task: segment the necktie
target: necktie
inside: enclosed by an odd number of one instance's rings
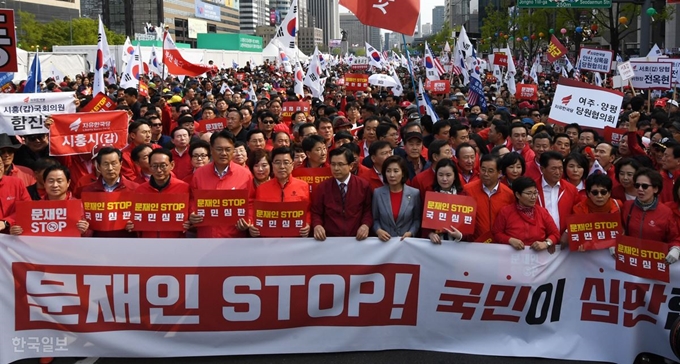
[[[341,183],[339,184],[342,200],[344,204],[346,196],[347,191],[346,187],[347,187],[346,183]]]

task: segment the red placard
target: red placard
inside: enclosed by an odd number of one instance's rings
[[[311,103],[304,101],[297,101],[293,102],[284,102],[282,105],[282,121],[285,123],[292,123],[292,114],[298,111],[302,111],[306,114],[304,115],[308,117],[311,109]]]
[[[235,74],[235,78],[240,81],[243,81],[245,78],[245,73],[241,72],[239,72]]]
[[[365,74],[351,74],[349,73],[344,75],[345,85],[345,91],[364,91],[368,86],[368,81],[369,75]]]
[[[640,277],[666,282],[670,283],[670,276],[669,267],[666,265],[665,258],[670,246],[666,243],[619,235],[617,239],[617,247],[616,251],[617,257],[616,270]]]
[[[433,94],[446,94],[450,93],[450,80],[436,80],[432,81],[428,79],[426,82],[425,89],[429,91]]]
[[[534,84],[517,84],[516,99],[520,100],[524,100],[537,101],[538,99],[538,86]]]
[[[200,133],[213,132],[219,132],[227,128],[227,118],[215,118],[208,120],[200,120],[198,127],[196,131]]]
[[[91,230],[98,231],[114,231],[123,230],[128,221],[131,221],[131,210],[133,202],[133,194],[129,193],[113,192],[109,193],[105,192],[84,192],[81,194],[85,215],[85,219],[89,222]]]
[[[306,220],[309,206],[308,202],[303,201],[287,202],[275,202],[277,203],[258,201],[254,201],[254,225],[259,228],[262,237],[300,237],[299,230],[307,225]]]
[[[454,195],[428,191],[426,194],[423,206],[423,216],[422,227],[427,229],[442,230],[454,226],[465,235],[474,233],[477,206],[476,201],[473,197],[460,195]]]
[[[131,209],[133,222],[135,231],[183,231],[183,223],[188,220],[188,214],[189,194],[145,194],[134,194],[133,199],[133,204]]]
[[[621,138],[627,134],[628,130],[624,128],[615,128],[607,126],[605,126],[604,129],[604,140],[614,145],[618,145],[620,142]]]
[[[195,226],[214,226],[235,225],[240,218],[246,218],[247,214],[248,190],[193,190],[192,212],[197,214],[203,216],[203,221]]]
[[[332,178],[330,167],[324,167],[322,168],[298,168],[294,169],[292,175],[294,177],[304,181],[308,183],[310,187],[310,193],[313,193],[314,190],[319,184],[327,179]]]
[[[111,145],[120,149],[124,148],[127,143],[128,114],[124,111],[105,111],[107,112],[89,113],[59,114],[52,115],[54,123],[50,128],[49,148],[51,156],[62,156],[91,153],[96,145]]]
[[[16,208],[16,225],[22,227],[23,231],[22,235],[30,236],[75,237],[80,237],[81,233],[78,229],[76,225],[78,221],[82,220],[83,214],[83,208],[81,200],[67,200],[53,201],[41,200],[39,201],[26,201],[17,203]]]
[[[15,22],[14,11],[11,9],[0,9],[0,35],[1,33],[0,40],[3,42],[0,42],[3,55],[0,59],[0,72],[18,72],[18,61],[15,28]]]
[[[344,77],[337,79],[336,84],[336,85],[343,86],[345,85],[345,81]]]
[[[503,67],[507,67],[508,65],[508,58],[507,54],[503,53],[494,53],[493,62],[494,65],[502,66]]]
[[[571,251],[582,251],[606,249],[616,245],[616,237],[622,233],[621,216],[618,214],[577,214],[567,217],[567,229],[570,240],[569,246]]]
[[[116,103],[106,95],[100,92],[95,95],[92,100],[82,107],[81,112],[93,112],[108,111],[113,109],[116,107]]]

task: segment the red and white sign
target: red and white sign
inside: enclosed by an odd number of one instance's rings
[[[286,202],[275,202],[277,203],[259,201],[255,201],[254,206],[253,223],[259,230],[262,237],[300,237],[299,231],[307,225],[308,217],[309,203],[304,201]]]
[[[217,226],[234,225],[242,218],[247,218],[248,200],[248,190],[193,190],[192,209],[191,211],[203,217],[203,221],[195,226]]]
[[[18,72],[18,64],[15,21],[14,10],[10,9],[0,9],[0,72]]]
[[[562,77],[558,81],[549,116],[549,121],[552,123],[566,124],[577,123],[583,128],[591,128],[603,130],[605,126],[615,127],[620,113],[623,96],[621,92],[615,90],[602,88],[597,86]]]
[[[450,93],[450,80],[431,80],[427,79],[425,83],[425,89],[429,91],[433,94],[446,94]]]
[[[667,265],[665,259],[670,247],[667,243],[641,239],[620,235],[617,239],[616,253],[617,257],[616,266],[617,270],[639,277],[666,282],[670,282],[670,269]]]
[[[570,241],[569,248],[573,251],[582,251],[606,249],[616,245],[616,238],[622,233],[621,216],[618,214],[575,214],[567,217],[567,231]]]
[[[215,118],[213,119],[207,119],[198,121],[199,125],[196,131],[200,133],[213,132],[213,133],[222,131],[223,129],[227,128],[227,118]]]
[[[356,91],[365,91],[368,86],[369,86],[368,82],[369,74],[348,74],[350,73],[344,75],[345,85],[345,90],[353,92]]]
[[[44,127],[44,121],[48,115],[54,116],[58,114],[69,113],[76,113],[76,108],[74,101],[74,92],[56,92],[52,93],[24,94],[20,93],[0,94],[0,133],[6,133],[10,135],[46,134],[50,131]]]
[[[494,53],[493,56],[493,65],[497,65],[503,67],[507,67],[508,65],[508,55],[504,53]]]
[[[82,107],[81,112],[93,112],[108,111],[113,109],[116,107],[116,103],[112,100],[106,95],[100,92],[93,97],[92,100]]]
[[[351,69],[356,71],[359,70],[368,70],[369,66],[369,58],[367,57],[354,57],[352,60],[350,67]],[[345,80],[346,84],[347,84],[348,80]]]
[[[85,218],[89,223],[89,228],[94,231],[114,231],[123,230],[128,221],[132,220],[131,210],[133,202],[133,193],[110,192],[82,192],[81,197],[83,205]]]
[[[87,113],[63,114],[53,116],[54,123],[50,129],[50,156],[62,156],[91,153],[96,145],[111,145],[120,149],[124,148],[127,144],[127,136],[128,116],[125,111],[105,111],[107,112]]]
[[[180,51],[176,46],[171,36],[167,32],[164,34],[163,53],[163,58],[162,62],[167,68],[169,73],[176,76],[182,75],[191,77],[195,77],[205,73],[213,71],[213,67],[209,65],[199,65],[191,63],[184,59]]]
[[[621,138],[627,134],[628,130],[623,128],[615,128],[607,126],[604,129],[604,140],[616,146],[618,146],[621,140]]]
[[[636,89],[668,90],[672,88],[673,76],[673,69],[674,63],[661,61],[657,62],[638,62],[634,60],[630,60],[635,74],[631,81],[632,86]]]
[[[516,94],[516,98],[519,100],[523,100],[538,101],[538,86],[534,84],[517,84],[516,89],[517,89]]]
[[[292,116],[294,112],[300,111],[304,112],[305,116],[309,116],[310,111],[311,107],[310,103],[305,101],[287,101],[282,104],[282,122],[290,124],[292,121]]]
[[[313,193],[313,191],[319,184],[327,179],[332,178],[330,167],[325,167],[321,168],[298,168],[294,169],[292,173],[293,177],[297,178],[304,181],[308,183],[310,187],[310,193]]]
[[[607,73],[611,70],[611,66],[613,58],[613,51],[604,49],[586,48],[580,48],[579,59],[580,69],[596,72],[602,72]]]
[[[446,194],[428,191],[425,196],[423,207],[423,216],[422,227],[427,229],[440,230],[449,229],[452,225],[464,234],[474,234],[477,206],[476,201],[473,197],[467,196]]]
[[[22,235],[31,236],[40,236],[79,237],[81,234],[76,225],[78,221],[82,220],[83,214],[83,208],[81,200],[67,200],[53,201],[42,200],[38,201],[30,201],[18,202],[16,206],[16,225],[21,226],[23,231]]]
[[[131,208],[134,231],[184,231],[183,223],[188,220],[189,194],[157,194],[133,194],[133,204]]]

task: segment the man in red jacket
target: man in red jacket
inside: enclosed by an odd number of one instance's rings
[[[141,144],[149,144],[151,141],[151,130],[150,123],[144,119],[138,119],[138,120],[131,122],[128,127],[128,138],[129,144],[121,150],[122,156],[122,175],[130,180],[134,180],[141,172],[132,160],[131,155],[132,149]],[[154,148],[160,148],[160,146],[153,144]]]
[[[349,236],[355,236],[357,240],[363,240],[367,238],[373,222],[371,207],[372,203],[372,191],[368,182],[361,178],[351,175],[352,165],[356,162],[353,153],[344,147],[330,151],[331,165],[331,170],[334,178],[327,179],[315,188],[310,209],[312,220],[313,235],[316,240],[323,241],[326,237]]]
[[[563,179],[563,165],[562,156],[559,152],[551,151],[543,153],[540,159],[542,178],[536,181],[538,192],[538,204],[549,212],[561,233],[566,230],[566,223],[567,217],[571,215],[573,211],[573,206],[580,202],[581,199],[575,186]]]
[[[0,232],[5,233],[9,233],[9,228],[15,224],[16,210],[15,210],[17,202],[30,201],[31,199],[26,188],[23,181],[16,177],[8,176],[4,176],[4,167],[3,163],[0,163]]]
[[[432,191],[434,183],[435,177],[434,169],[437,163],[441,159],[451,159],[453,156],[452,152],[447,140],[443,140],[437,139],[432,142],[428,150],[428,160],[429,158],[431,168],[429,168],[416,175],[415,178],[407,183],[412,187],[417,188],[420,192],[421,199],[424,199],[425,193],[428,191]]]
[[[529,163],[529,161],[533,161],[535,157],[534,152],[530,147],[527,141],[527,130],[525,126],[520,122],[515,122],[511,124],[510,131],[510,139],[507,146],[510,151],[518,153],[523,157],[526,163]]]

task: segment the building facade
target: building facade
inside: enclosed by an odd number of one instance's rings
[[[462,25],[469,27],[470,0],[446,0],[445,7],[445,21],[451,29],[456,29]]]
[[[371,27],[362,24],[352,13],[340,14],[340,28],[347,32],[348,47],[351,49],[364,48],[366,42],[367,42],[377,49],[381,49],[382,39],[379,28]]]
[[[35,15],[37,21],[41,23],[49,22],[56,19],[65,21],[69,21],[80,17],[80,0],[63,1],[53,0],[2,0],[2,8],[14,9],[15,14],[20,11],[28,12]],[[19,21],[18,16],[15,16],[16,27]]]
[[[439,32],[444,26],[446,18],[445,10],[445,6],[435,6],[432,10],[432,32],[435,33]]]
[[[306,8],[308,26],[322,29],[324,36],[324,44],[330,44],[330,39],[341,39],[340,28],[341,30],[340,21],[339,4],[338,0],[307,0],[307,10]]]
[[[255,34],[255,30],[258,25],[269,25],[270,21],[270,9],[269,0],[240,0],[239,5],[240,32],[246,34]]]
[[[308,54],[312,54],[317,46],[321,48],[324,44],[323,37],[323,30],[318,28],[308,27],[304,27],[299,29],[298,36],[298,47],[303,53]]]
[[[263,38],[263,45],[266,47],[271,41],[275,35],[277,27],[268,25],[258,25],[255,31],[255,35]]]

